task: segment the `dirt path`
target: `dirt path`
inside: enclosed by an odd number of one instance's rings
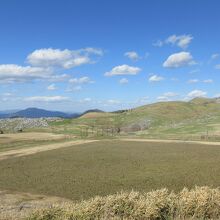
[[[71,201],[64,198],[57,197],[51,196],[38,195],[27,193],[14,192],[4,191],[0,191],[0,220],[6,220],[23,219],[28,216],[34,211],[37,209],[46,208],[48,208],[54,205],[63,205],[68,203],[68,205]]]
[[[76,140],[74,141],[67,141],[69,142],[51,144],[38,146],[27,148],[16,149],[14,150],[5,151],[1,153],[0,154],[0,160],[9,159],[7,158],[15,157],[19,157],[33,154],[45,151],[61,148],[66,147],[70,147],[76,145],[77,145],[94,142],[98,140]]]
[[[220,146],[220,142],[216,142],[202,141],[192,141],[176,140],[171,140],[155,139],[144,139],[128,138],[121,138],[123,139],[119,139],[117,140],[124,141],[129,141],[144,142],[148,142],[165,143],[187,143],[196,144],[211,145]]]

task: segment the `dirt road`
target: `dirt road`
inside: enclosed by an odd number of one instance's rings
[[[44,145],[36,146],[34,147],[17,149],[13,150],[5,151],[1,153],[0,154],[0,160],[9,159],[7,158],[15,157],[19,157],[33,154],[45,151],[52,150],[60,148],[69,147],[76,145],[77,145],[94,142],[98,140],[76,140],[74,141],[66,141],[62,143],[56,143]]]

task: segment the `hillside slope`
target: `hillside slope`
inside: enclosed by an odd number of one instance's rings
[[[94,134],[104,136],[106,132],[108,136],[111,128],[113,129],[122,135],[134,135],[140,137],[152,138],[191,139],[200,139],[202,135],[209,135],[214,136],[220,139],[220,106],[219,99],[196,98],[188,102],[180,101],[164,102],[160,102],[147,105],[128,110],[120,111],[111,113],[101,112],[96,112],[84,114],[83,116],[72,120],[66,120],[62,123],[55,123],[52,125],[57,132],[64,131],[69,133],[73,133],[77,135],[81,135],[83,129],[87,129],[88,136]],[[114,137],[114,132],[111,131]],[[103,131],[97,131],[105,129]]]

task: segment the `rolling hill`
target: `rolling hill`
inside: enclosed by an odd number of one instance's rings
[[[110,112],[88,112],[77,118],[53,124],[53,128],[58,132],[65,132],[80,135],[82,130],[83,129],[87,129],[89,136],[90,134],[97,135],[105,135],[105,130],[107,132],[112,129],[120,131],[120,135],[131,135],[148,138],[181,139],[200,139],[202,136],[207,135],[220,139],[220,99],[196,98],[190,101],[180,101],[160,102],[146,105],[131,109],[108,113]],[[104,128],[104,134],[102,131]]]
[[[49,117],[53,117],[70,118],[74,118],[79,116],[80,115],[76,113],[70,114],[66,113],[57,111],[50,111],[42,109],[34,108],[26,108],[28,109],[18,111],[16,112],[5,114],[0,114],[0,118],[13,118],[17,117],[34,118]]]

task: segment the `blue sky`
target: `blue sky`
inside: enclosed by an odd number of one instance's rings
[[[48,109],[76,112],[83,111],[92,108],[98,108],[111,111],[116,109],[129,108],[158,101],[181,100],[186,101],[195,97],[204,96],[211,97],[220,96],[220,45],[219,41],[220,37],[220,2],[216,0],[115,0],[108,1],[104,0],[40,0],[36,1],[22,0],[1,0],[0,8],[0,110],[11,109],[22,109],[28,107],[38,107]]]

